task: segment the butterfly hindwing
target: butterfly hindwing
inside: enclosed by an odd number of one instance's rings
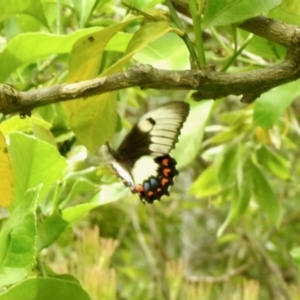
[[[137,193],[141,199],[151,203],[155,200],[159,200],[164,195],[169,195],[168,189],[173,183],[173,178],[179,173],[176,169],[176,161],[169,154],[177,142],[180,130],[189,112],[189,105],[183,102],[171,102],[143,115],[124,140],[116,151],[109,149],[115,160],[113,164],[113,168],[124,183],[133,193]]]

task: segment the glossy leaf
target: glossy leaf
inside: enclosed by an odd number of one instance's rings
[[[230,24],[243,21],[250,18],[261,14],[281,4],[284,0],[267,0],[263,1],[259,0],[225,0],[221,1],[211,0],[207,0],[206,4],[203,23],[204,27]]]
[[[34,263],[35,257],[36,231],[36,219],[35,210],[40,188],[29,190],[22,198],[22,200],[13,212],[1,230],[0,235],[0,287],[13,284],[23,279],[31,269]]]
[[[0,206],[4,207],[8,207],[10,204],[13,198],[14,175],[14,173],[11,160],[9,155],[7,145],[3,134],[0,130],[0,171],[1,169],[0,176]]]
[[[51,187],[57,180],[61,178],[66,167],[66,159],[60,155],[57,149],[49,144],[27,135],[15,132],[9,135],[10,140],[9,151],[13,164],[15,175],[15,181],[14,198],[11,209],[15,208],[22,200],[24,193],[29,189],[36,187],[41,184],[44,184],[40,192],[40,199],[43,199]]]

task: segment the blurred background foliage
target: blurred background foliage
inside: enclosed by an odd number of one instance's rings
[[[25,120],[15,115],[0,115],[0,165],[1,169],[0,212],[0,299],[53,299],[55,290],[55,299],[227,299],[251,300],[262,299],[300,299],[299,270],[300,263],[299,232],[300,228],[299,189],[300,174],[299,161],[300,109],[298,100],[300,93],[298,81],[272,89],[250,105],[241,104],[236,96],[198,102],[190,100],[190,91],[142,90],[137,87],[78,100],[37,108]],[[244,31],[232,24],[263,13],[278,20],[299,25],[300,5],[297,0],[275,1],[201,1],[196,2],[151,0],[122,2],[115,0],[38,0],[13,0],[0,3],[0,81],[14,86],[22,92],[65,82],[74,82],[122,71],[137,63],[150,64],[157,68],[173,70],[194,68],[195,64],[213,66],[217,71],[240,72],[269,66],[284,60],[284,48]],[[187,100],[192,109],[173,154],[181,171],[171,190],[171,195],[152,205],[144,205],[124,187],[112,172],[100,146],[108,140],[115,148],[142,114],[164,103],[176,100]],[[187,34],[195,51],[196,61],[180,35],[184,30]],[[200,37],[193,23],[200,24],[203,31]],[[199,12],[203,8],[203,18],[199,18]],[[177,19],[172,6],[179,12]],[[85,43],[92,36],[93,43]]]

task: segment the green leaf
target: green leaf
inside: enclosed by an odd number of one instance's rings
[[[134,55],[134,59],[141,63],[145,64],[149,64],[156,68],[168,70],[173,70],[188,69],[190,64],[189,59],[189,53],[183,41],[177,34],[173,33],[168,33],[151,43],[146,47],[138,52]],[[168,47],[165,46],[168,45]]]
[[[92,300],[83,288],[79,285],[71,281],[52,278],[30,278],[17,285],[12,287],[2,294],[0,294],[0,300],[15,300],[19,299],[26,300],[53,300],[55,297],[55,300]]]
[[[8,134],[15,131],[30,132],[32,132],[32,127],[35,123],[47,129],[51,129],[51,124],[49,123],[37,116],[32,116],[29,118],[25,118],[21,119],[20,116],[13,116],[8,119],[4,120],[0,125],[0,129],[4,134]]]
[[[270,150],[269,148],[263,146],[256,152],[257,154],[257,158],[259,163],[263,166],[270,172],[280,179],[286,180],[286,179],[290,178],[291,168],[290,162],[280,155],[275,153],[275,152]]]
[[[258,168],[253,164],[251,169],[252,173],[253,185],[253,189],[256,201],[262,210],[262,211],[266,213],[270,220],[275,226],[279,226],[282,217],[280,204],[278,199],[266,178]]]
[[[99,28],[89,28],[87,29],[80,30],[68,35],[58,35],[40,32],[19,34],[8,43],[6,47],[0,55],[0,63],[1,67],[0,76],[0,81],[5,82],[9,75],[19,67],[32,62],[40,58],[45,58],[53,54],[66,53],[70,52],[74,43],[81,37],[87,34],[91,34]]]
[[[206,101],[202,101],[198,103],[190,105],[190,112],[188,117],[181,131],[181,135],[179,137],[179,141],[174,150],[171,154],[175,157],[178,164],[177,166],[179,169],[184,167],[191,163],[195,158],[198,154],[200,149],[206,123],[209,118],[214,104],[214,100],[210,100]]]
[[[265,93],[259,98],[255,101],[254,114],[254,120],[255,124],[267,129],[273,126],[283,114],[289,105],[300,96],[300,90],[297,82],[292,82],[287,84],[277,87]]]
[[[14,174],[11,160],[8,153],[6,141],[2,131],[0,131],[0,171],[1,169],[0,176],[0,207],[8,207],[10,204],[13,198],[14,176]]]
[[[91,0],[87,1],[81,0],[72,0],[75,10],[78,20],[79,18],[80,27],[85,27],[85,25],[87,22],[94,8],[98,1],[99,0]]]
[[[221,186],[225,188],[229,183],[229,185],[233,182],[234,182],[233,178],[235,177],[236,173],[236,169],[238,161],[238,155],[239,143],[236,139],[233,142],[226,145],[218,156],[217,160],[218,170],[218,179]]]
[[[296,247],[298,248],[293,248],[290,252],[290,253],[298,267],[298,270],[300,270],[300,247]]]
[[[116,34],[126,26],[131,23],[139,19],[141,17],[131,16],[124,21],[112,26],[99,30],[95,32],[89,33],[79,39],[74,45],[70,54],[69,61],[69,77],[68,81],[73,82],[95,78],[99,73],[100,67],[102,60],[103,53],[107,44]],[[76,109],[76,104],[74,104],[73,105]],[[72,103],[77,103],[75,101]]]
[[[261,14],[272,9],[273,8],[280,5],[284,0],[263,0],[265,1],[257,0],[224,0],[220,1],[212,0],[207,0],[206,4],[203,22],[203,27],[222,25],[230,24],[243,21],[250,18]]]
[[[165,22],[149,22],[144,25],[135,33],[130,42],[123,57],[110,67],[101,74],[106,75],[113,74],[121,70],[130,60],[134,55],[149,45],[153,42],[157,40],[167,33],[176,30]]]
[[[32,189],[27,192],[20,203],[13,212],[1,230],[0,235],[0,286],[4,286],[13,284],[23,279],[32,268],[35,260],[36,228],[36,219],[35,210],[40,188]]]
[[[93,209],[98,207],[118,200],[123,197],[127,193],[127,189],[125,188],[123,184],[119,183],[108,185],[102,185],[100,192],[93,196],[89,202],[66,208],[62,212],[63,219],[71,223],[77,220]]]
[[[33,137],[20,133],[15,132],[9,135],[10,138],[9,153],[11,157],[15,174],[15,180],[14,199],[10,209],[14,209],[22,200],[23,194],[29,189],[36,187],[42,183],[43,186],[40,192],[40,199],[44,198],[53,184],[62,177],[64,171],[67,165],[65,158],[60,155],[56,148],[48,144]]]
[[[38,225],[37,244],[37,252],[39,252],[43,249],[47,247],[57,240],[57,239],[60,235],[65,229],[68,225],[69,223],[65,221],[62,217],[61,213],[57,210],[54,213],[45,219],[44,219],[42,223]]]
[[[93,102],[90,98],[88,105],[85,99],[77,101],[77,114],[74,110],[70,119],[71,126],[75,134],[79,141],[91,151],[93,152],[107,141],[115,131],[117,123],[117,107],[116,92],[112,92],[93,97]]]
[[[47,20],[44,14],[43,7],[40,0],[10,0],[8,1],[2,0],[0,4],[0,21],[2,21],[13,15],[20,14],[27,14],[37,19],[44,25],[48,28],[49,28],[47,21]]]
[[[216,169],[214,165],[211,165],[204,171],[202,173],[196,180],[193,184],[190,191],[191,194],[195,195],[195,197],[202,198],[215,195],[219,193],[219,185],[218,180],[217,173]]]
[[[300,25],[300,20],[299,16],[300,8],[299,1],[297,0],[285,0],[280,6],[276,8],[269,12],[268,17],[278,20],[286,22],[290,24]]]

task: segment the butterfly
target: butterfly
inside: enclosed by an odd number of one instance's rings
[[[108,149],[113,157],[112,167],[117,175],[121,178],[125,186],[129,188],[133,194],[138,194],[141,200],[144,202],[152,203],[165,195],[169,195],[169,188],[173,183],[173,179],[178,173],[175,159],[171,157],[169,153],[174,147],[177,142],[180,131],[189,113],[189,104],[177,101],[168,103],[143,115],[125,138],[117,150],[112,150],[108,144]]]

